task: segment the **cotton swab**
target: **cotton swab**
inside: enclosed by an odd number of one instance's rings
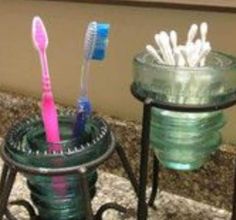
[[[195,65],[196,61],[199,57],[200,53],[202,49],[202,41],[199,39],[197,39],[194,44],[194,51],[192,55],[191,61],[193,66]]]
[[[170,41],[172,45],[173,50],[175,50],[177,47],[177,42],[178,38],[177,40],[177,35],[176,31],[172,30],[170,33]]]
[[[180,54],[177,48],[177,42],[178,38],[177,40],[177,35],[176,31],[172,30],[170,33],[170,41],[172,46],[174,59],[175,59],[175,64],[178,65],[179,61],[180,63],[181,57],[179,57]]]
[[[201,23],[199,28],[198,27],[196,24],[192,24],[189,29],[187,36],[187,39],[185,45],[177,45],[177,34],[175,30],[170,31],[169,35],[164,30],[159,33],[155,34],[154,38],[156,43],[159,48],[159,53],[155,48],[150,45],[146,45],[146,49],[159,63],[163,63],[168,65],[185,66],[193,67],[198,66],[204,66],[206,57],[210,51],[211,48],[206,41],[208,29],[208,26],[206,22]],[[199,29],[200,33],[200,39],[195,40],[198,30]]]
[[[176,59],[176,65],[179,66],[185,66],[186,63],[184,58],[181,52],[179,47],[178,46],[175,50],[174,48],[174,52]]]
[[[163,31],[160,34],[160,42],[163,46],[164,50],[166,54],[167,60],[168,58],[168,63],[171,65],[175,65],[175,61],[172,51],[170,44],[170,39],[167,33]]]
[[[201,23],[200,28],[200,32],[202,43],[205,43],[208,31],[208,26],[206,22],[202,22],[204,23]]]
[[[196,24],[192,24],[188,32],[186,45],[187,45],[192,42],[196,35],[198,30],[198,26]]]
[[[201,39],[202,43],[202,46],[203,48],[206,41],[208,30],[208,26],[206,22],[202,22],[204,23],[201,23],[200,28]],[[204,66],[205,64],[205,58],[202,58],[200,64],[200,66]]]
[[[200,53],[199,56],[199,57],[196,61],[194,65],[195,66],[197,66],[200,62],[200,66],[203,66],[205,62],[205,58],[211,50],[211,46],[209,42],[206,42],[203,47],[203,48]],[[202,65],[202,61],[204,58],[204,62]]]
[[[186,56],[188,60],[189,66],[192,66],[194,53],[194,45],[193,41],[196,36],[198,30],[198,26],[196,24],[192,24],[189,29],[187,36],[187,39],[185,48],[186,54],[187,52]]]
[[[189,66],[191,66],[191,65],[188,58],[188,54],[186,49],[187,48],[183,46],[179,46],[179,49],[184,59],[186,64]]]
[[[166,64],[169,64],[168,57],[165,51],[165,49],[162,43],[161,42],[160,38],[160,34],[156,34],[154,37],[154,38],[156,42],[156,43],[158,46],[161,52],[163,59]]]
[[[157,52],[154,47],[150,45],[146,45],[146,49],[149,53],[153,55],[153,56],[159,63],[164,64],[164,61],[163,60]]]

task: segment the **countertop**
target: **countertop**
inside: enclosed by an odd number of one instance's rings
[[[190,172],[181,172],[165,169],[161,165],[159,177],[159,184],[161,193],[159,198],[169,198],[170,201],[173,196],[177,196],[176,198],[184,199],[184,201],[189,201],[198,204],[206,205],[207,209],[214,210],[213,206],[222,209],[231,210],[232,193],[233,183],[233,176],[235,163],[234,160],[236,153],[234,146],[230,145],[222,145],[216,154],[212,155],[211,159],[199,170]],[[38,100],[34,98],[12,93],[2,91],[0,94],[0,137],[4,137],[8,129],[18,121],[25,117],[40,111],[39,110],[39,104]],[[99,113],[95,113],[104,118],[109,124],[117,139],[123,147],[136,174],[138,175],[140,141],[141,125],[135,122],[120,120],[114,117],[107,116]],[[115,153],[110,159],[103,164],[100,168],[101,175],[106,175],[101,178],[100,186],[104,180],[104,184],[108,186],[113,177],[123,181],[129,185],[128,181],[118,157]],[[203,218],[197,218],[200,216],[194,210],[190,208],[191,212],[196,214],[194,218],[186,217],[177,218],[178,212],[172,211],[176,209],[175,206],[170,209],[172,210],[170,216],[166,218],[166,214],[162,219],[216,219],[229,219],[229,212],[222,210],[219,211],[221,217],[213,218],[209,217]],[[121,189],[120,199],[129,201],[128,195],[124,198],[123,198]],[[74,108],[69,106],[63,106],[59,105],[58,108]],[[130,197],[132,204],[136,202],[132,195]],[[151,172],[149,175],[149,183],[151,179]],[[109,181],[105,182],[105,180],[111,178]],[[217,211],[213,211],[213,213],[217,213]],[[183,214],[188,216],[191,214]],[[161,202],[158,199],[158,204]],[[109,196],[108,196],[108,198],[114,198]],[[163,213],[168,213],[170,212],[168,211]],[[185,202],[180,202],[181,204]]]

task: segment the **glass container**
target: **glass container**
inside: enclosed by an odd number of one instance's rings
[[[99,118],[93,117],[86,126],[85,132],[81,138],[73,137],[73,129],[75,118],[74,112],[64,111],[59,114],[59,122],[61,138],[61,143],[47,143],[45,140],[45,135],[42,122],[40,116],[34,116],[22,121],[12,128],[7,134],[5,147],[8,155],[18,163],[28,166],[40,168],[65,168],[73,166],[77,166],[97,159],[106,152],[111,141],[110,132],[105,122]],[[81,187],[79,175],[73,174],[68,174],[61,176],[51,176],[33,175],[26,175],[28,187],[31,193],[31,198],[39,213],[40,219],[45,220],[84,220],[86,217],[86,210],[84,198],[84,194]],[[90,169],[87,173],[87,177],[91,199],[95,196],[96,189],[95,185],[97,180],[97,174],[96,169]],[[58,145],[62,148],[62,152],[48,152],[49,145]]]
[[[209,156],[216,151],[221,142],[221,136],[219,130],[225,125],[225,120],[222,111],[219,110],[219,106],[225,106],[232,102],[235,102],[236,84],[236,59],[233,57],[220,52],[213,52],[208,55],[205,67],[181,67],[165,65],[157,63],[150,54],[144,52],[137,55],[134,60],[134,81],[131,87],[141,99],[151,98],[153,102],[160,108],[154,107],[152,109],[150,140],[150,144],[156,155],[162,164],[166,167],[179,170],[187,170],[198,169],[206,161]],[[205,109],[198,112],[187,111],[194,108],[197,109]],[[211,111],[207,110],[210,105]]]
[[[207,57],[206,62],[206,66],[202,67],[179,67],[161,64],[157,63],[149,53],[143,52],[135,57],[133,66],[134,70],[134,78],[133,87],[140,96],[145,97],[150,97],[155,101],[161,103],[182,105],[182,107],[190,105],[192,106],[217,105],[229,102],[231,100],[235,100],[236,84],[236,59],[233,57],[220,52],[211,52]]]
[[[153,108],[152,111],[151,130],[150,137],[151,146],[161,163],[166,167],[179,170],[190,170],[197,169],[206,161],[210,154],[214,152],[217,149],[221,142],[221,137],[219,129],[223,127],[225,120],[222,112],[220,111],[209,113],[186,113],[164,110]]]

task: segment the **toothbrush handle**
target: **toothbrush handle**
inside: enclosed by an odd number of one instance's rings
[[[75,137],[79,137],[83,132],[85,129],[85,116],[83,112],[81,111],[77,113],[76,118],[74,129],[74,131],[73,132]]]
[[[53,99],[52,93],[48,92],[47,93],[43,93],[41,104],[41,112],[45,130],[46,138],[47,142],[52,143],[59,143],[60,141],[59,131],[58,118],[56,107],[54,102]],[[49,147],[49,151],[57,151],[61,150],[61,147],[60,146],[55,144]]]
[[[39,56],[41,65],[42,73],[43,76],[47,76],[49,79],[49,75],[48,62],[47,56],[46,49],[42,49],[44,50],[39,51]]]
[[[81,69],[81,93],[80,95],[85,97],[86,96],[88,95],[88,84],[89,70],[90,64],[89,66],[89,61],[88,59],[84,59],[83,62]]]
[[[77,112],[75,124],[74,129],[74,135],[75,137],[79,137],[84,132],[87,119],[90,117],[92,110],[91,104],[87,96],[81,96],[78,101],[77,106]]]
[[[76,119],[73,132],[75,137],[80,137],[80,135],[84,133],[86,122],[89,117],[91,113],[91,104],[89,99],[88,98],[88,85],[89,65],[89,60],[85,58],[83,61],[83,63],[81,69],[81,86],[80,91],[81,93],[77,103],[77,112]]]
[[[48,67],[47,57],[46,50],[44,50],[39,53],[42,70],[42,89],[41,112],[45,130],[46,138],[47,142],[52,143],[59,143],[60,141],[60,135],[58,121],[58,117],[56,107],[54,101],[53,95],[51,90],[51,86]],[[56,145],[50,145],[49,147],[49,151],[58,151],[62,150],[60,145],[58,144],[54,144]]]

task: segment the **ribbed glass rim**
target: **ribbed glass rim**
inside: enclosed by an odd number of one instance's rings
[[[22,120],[10,128],[5,138],[5,148],[9,149],[10,150],[14,150],[21,154],[26,155],[39,156],[43,154],[43,152],[37,151],[29,151],[29,148],[30,149],[28,144],[22,148],[21,144],[23,136],[25,136],[32,128],[27,127],[27,126],[35,124],[42,123],[42,121],[39,114],[35,114]],[[98,133],[94,139],[83,144],[79,144],[76,148],[76,152],[74,153],[79,153],[93,148],[106,137],[109,133],[109,129],[107,124],[103,119],[99,117],[93,116],[91,119],[94,125],[100,125]],[[55,145],[59,145],[64,146],[69,143],[76,143],[78,139],[79,138],[73,137],[72,138],[63,140],[58,143],[53,143],[45,142],[46,146]],[[55,152],[44,154],[47,157],[52,157],[63,156],[64,154],[65,153],[69,155],[73,153],[69,148],[67,152],[67,150],[63,150],[60,152]],[[75,116],[75,111],[60,111],[58,116],[73,118],[71,117]]]
[[[35,116],[37,117],[39,115],[35,114],[32,116],[22,120],[16,124],[10,129],[5,138],[4,144],[2,148],[0,148],[0,155],[3,159],[8,165],[8,166],[16,168],[20,172],[26,174],[50,176],[55,175],[74,174],[79,172],[80,173],[87,169],[94,169],[107,159],[115,150],[115,138],[108,125],[105,120],[98,116],[94,115],[93,118],[99,119],[96,120],[99,124],[98,136],[96,136],[96,140],[92,139],[89,146],[85,146],[85,148],[82,148],[75,151],[69,151],[62,155],[62,152],[58,152],[50,153],[45,155],[44,152],[36,152],[29,154],[25,150],[17,148],[17,146],[13,146],[14,143],[18,142],[18,140],[11,140],[9,143],[9,136],[13,135],[15,136],[16,127],[20,128],[17,133],[21,138],[25,135],[26,129],[21,130],[20,126],[22,122],[26,123],[28,127],[32,123],[34,123]],[[61,159],[67,159],[64,165],[59,167],[54,167],[48,166],[43,163],[38,165],[31,162],[36,159],[48,160]],[[77,162],[79,158],[90,152],[90,153],[97,149],[98,149],[97,153],[94,158],[92,156],[90,159],[74,165],[69,162],[70,161],[76,159]],[[97,144],[104,144],[104,147],[100,148]],[[74,115],[75,111],[69,111],[69,114],[73,113]],[[17,154],[17,158],[13,157]],[[68,110],[65,111],[68,113]],[[25,161],[25,157],[27,160]]]
[[[156,62],[152,62],[147,63],[145,59],[142,58],[146,57],[144,56],[151,57],[153,56],[146,51],[143,51],[139,53],[134,57],[133,62],[141,65],[148,68],[157,68],[170,71],[189,71],[189,70],[193,71],[198,72],[198,74],[204,73],[206,71],[213,71],[211,70],[220,71],[225,71],[231,69],[236,68],[236,57],[233,56],[216,50],[215,51],[211,51],[208,56],[208,58],[211,57],[211,59],[215,59],[215,60],[211,65],[200,67],[185,67],[175,66],[164,64],[163,64]],[[224,58],[225,59],[229,61],[222,64],[222,60],[220,63],[220,57]],[[215,61],[218,60],[218,63]],[[155,60],[154,58],[153,61]]]

